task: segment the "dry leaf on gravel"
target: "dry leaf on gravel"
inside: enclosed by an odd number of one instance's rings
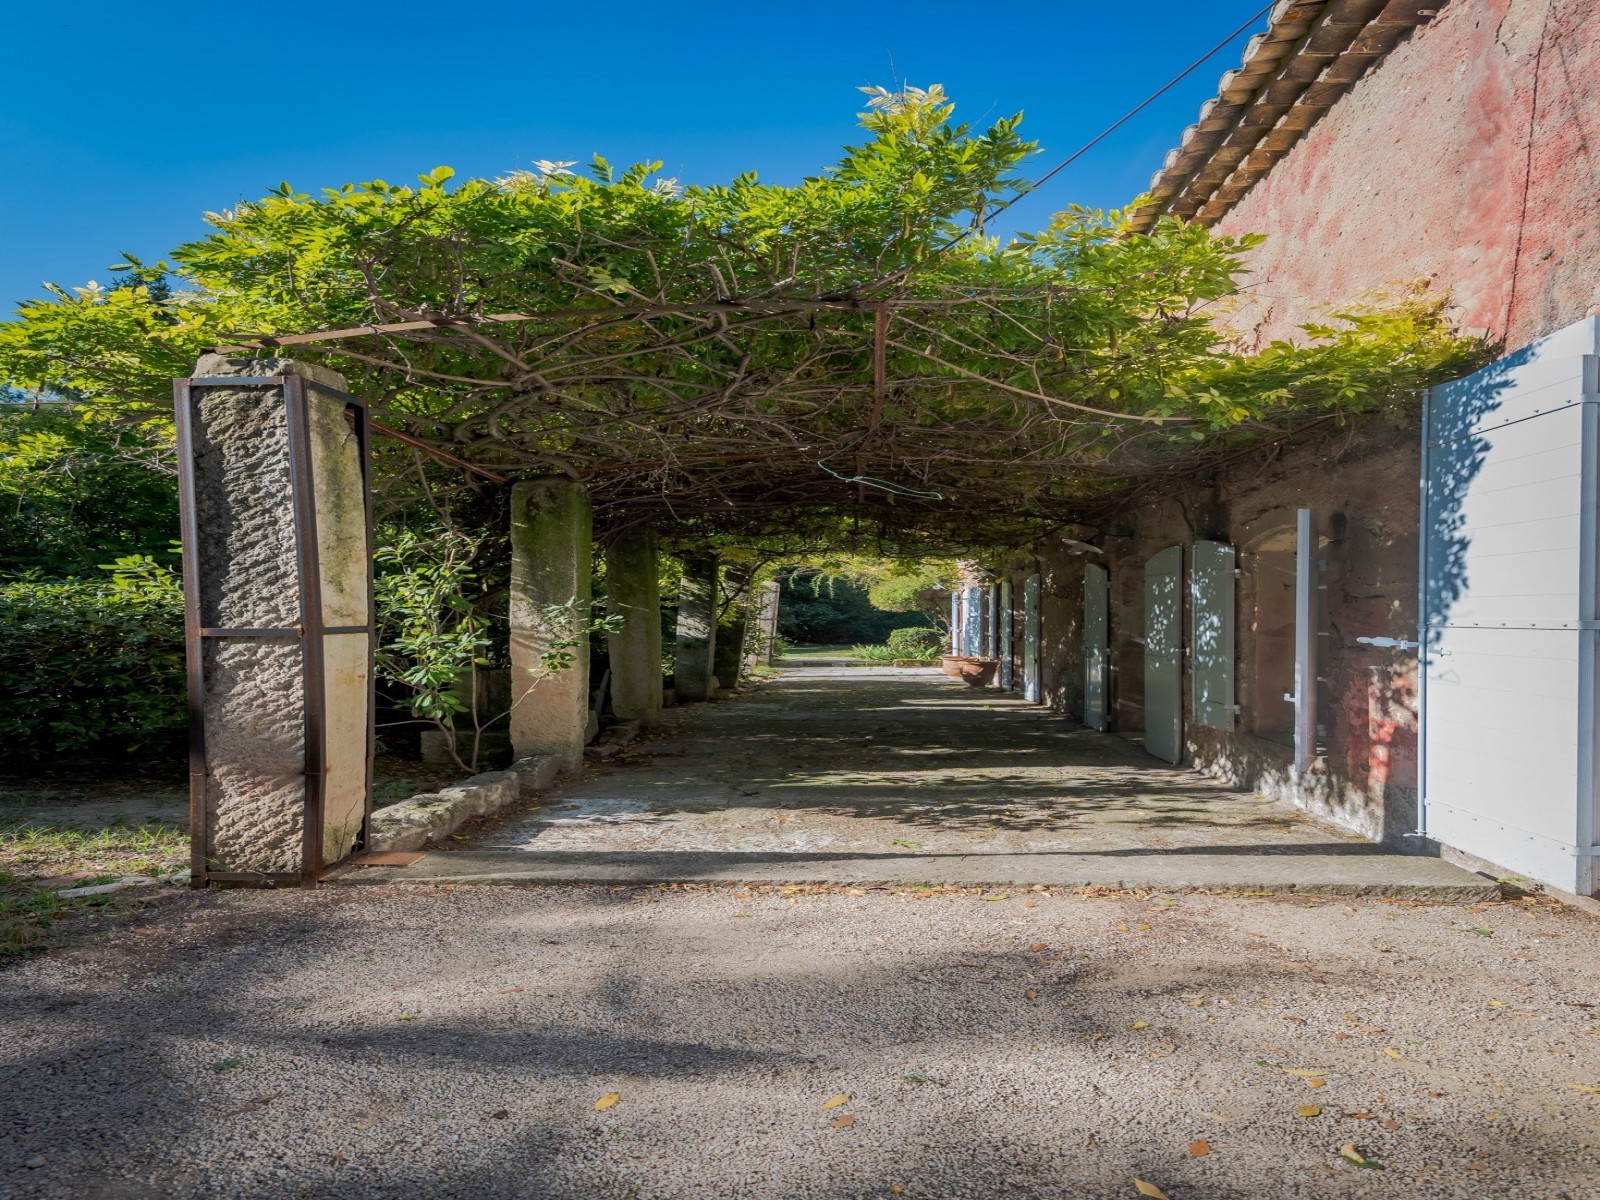
[[[1354,1143],[1347,1143],[1339,1149],[1339,1156],[1356,1166],[1366,1169],[1383,1170],[1382,1164],[1367,1158],[1361,1154]]]
[[[1135,1031],[1141,1030],[1149,1027],[1150,1022],[1143,1020],[1139,1020],[1132,1023],[1129,1028]]]
[[[1326,1069],[1316,1068],[1288,1068],[1286,1067],[1281,1069],[1287,1074],[1297,1076],[1315,1078],[1324,1076],[1328,1073]]]
[[[1028,947],[1028,952],[1033,953],[1041,953],[1048,949],[1047,943],[1034,943]]]
[[[1399,1051],[1393,1048],[1385,1048],[1384,1053],[1387,1056],[1396,1059],[1403,1059],[1403,1054]]]
[[[1326,1080],[1320,1077],[1316,1077],[1305,1080],[1310,1088],[1320,1088],[1326,1085]]]
[[[856,1117],[848,1113],[839,1115],[830,1122],[830,1127],[835,1129],[847,1127],[855,1123]]]
[[[1310,1118],[1319,1116],[1323,1111],[1321,1107],[1316,1105],[1302,1105],[1297,1110],[1297,1114],[1302,1117]]]
[[[840,1107],[849,1102],[851,1096],[846,1093],[840,1093],[833,1096],[820,1104],[819,1108],[823,1110],[828,1110]]]
[[[1031,988],[1027,988],[1024,993],[1025,998],[1029,1000],[1033,1000],[1037,999],[1038,993],[1037,989]]]
[[[1170,1200],[1167,1194],[1159,1187],[1135,1176],[1132,1181],[1139,1195],[1155,1200]]]
[[[620,1099],[620,1093],[613,1092],[605,1095],[595,1101],[593,1107],[595,1111],[604,1111],[608,1110],[617,1104]]]
[[[1584,1085],[1569,1085],[1566,1086],[1571,1090],[1587,1094],[1600,1094],[1600,1087]]]
[[[1189,1154],[1193,1157],[1203,1157],[1211,1153],[1211,1147],[1209,1142],[1205,1139],[1198,1139],[1189,1143],[1188,1150]]]

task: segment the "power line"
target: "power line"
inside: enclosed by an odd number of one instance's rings
[[[1277,0],[1272,0],[1181,72],[1042,176],[980,218],[978,222],[954,238],[941,249],[949,249],[981,229],[983,225],[1022,199],[1031,194],[1093,148],[1228,46],[1277,5]]]

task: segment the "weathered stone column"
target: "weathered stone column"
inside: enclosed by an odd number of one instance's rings
[[[512,667],[510,732],[515,756],[548,755],[557,759],[566,772],[580,771],[589,715],[588,628],[591,602],[592,518],[588,496],[580,484],[565,478],[544,478],[515,484],[512,493],[511,544],[510,648]],[[570,667],[546,674],[541,662],[545,653],[575,639]]]
[[[282,358],[235,358],[212,354],[201,358],[191,379],[178,382],[177,406],[191,712],[191,831],[194,882],[315,883],[323,869],[351,852],[368,816],[373,621],[361,411],[342,394],[346,381],[332,371]]]
[[[781,585],[775,581],[770,581],[762,585],[758,597],[754,620],[755,632],[749,646],[748,663],[753,666],[772,666],[777,632]]]
[[[723,570],[723,587],[732,598],[725,616],[719,621],[713,660],[713,672],[721,686],[730,687],[737,685],[743,670],[743,652],[753,600],[749,590],[753,568],[742,564],[729,566]]]
[[[662,651],[658,551],[655,533],[646,527],[623,533],[608,545],[606,553],[606,592],[608,613],[624,617],[621,630],[608,635],[612,709],[621,720],[637,720],[648,729],[660,723],[663,690]]]
[[[679,594],[679,607],[676,631],[675,689],[678,701],[702,701],[711,698],[716,636],[718,589],[718,557],[714,554],[685,554],[683,561],[684,571]]]

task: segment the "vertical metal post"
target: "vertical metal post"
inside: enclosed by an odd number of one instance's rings
[[[1430,661],[1430,547],[1433,530],[1431,498],[1431,452],[1432,418],[1435,395],[1433,389],[1425,389],[1422,398],[1418,539],[1418,600],[1416,738],[1417,774],[1415,827],[1409,836],[1428,837],[1427,782],[1427,730],[1426,719],[1428,678]]]
[[[192,392],[189,379],[175,379],[174,384],[174,413],[177,439],[183,586],[185,617],[189,777],[189,810],[191,887],[207,887],[208,862],[203,848],[210,842],[207,836],[206,783],[208,776],[204,726],[204,668],[200,592],[199,544],[193,465]]]
[[[1316,752],[1317,713],[1316,708],[1316,614],[1318,610],[1316,584],[1316,545],[1311,508],[1297,510],[1295,640],[1295,693],[1294,771],[1298,775],[1308,772]]]

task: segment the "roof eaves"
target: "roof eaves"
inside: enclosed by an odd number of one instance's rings
[[[1167,212],[1210,227],[1261,179],[1347,91],[1416,27],[1430,20],[1449,0],[1280,0],[1270,15],[1267,30],[1252,37],[1243,51],[1241,66],[1222,75],[1217,96],[1203,103],[1197,122],[1189,126],[1150,183],[1149,200],[1131,216],[1134,231],[1145,232]]]

